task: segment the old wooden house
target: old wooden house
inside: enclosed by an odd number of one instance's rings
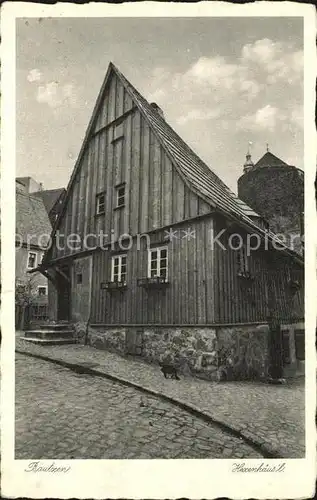
[[[159,106],[146,100],[111,62],[92,115],[80,153],[69,183],[61,211],[53,228],[51,248],[46,254],[39,269],[48,279],[51,320],[70,320],[78,331],[88,325],[88,342],[94,346],[139,355],[154,361],[165,357],[174,359],[185,369],[202,376],[213,378],[219,365],[230,366],[237,376],[265,376],[270,362],[278,352],[284,366],[297,367],[303,352],[303,260],[287,247],[277,246],[265,220],[238,198],[177,134],[167,122]],[[287,333],[283,336],[272,333],[273,322]],[[259,242],[257,250],[248,251],[249,240]]]

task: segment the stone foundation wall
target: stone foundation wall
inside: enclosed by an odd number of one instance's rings
[[[75,339],[76,339],[78,343],[83,344],[85,343],[86,335],[86,323],[79,321],[74,320],[72,323],[73,326]]]
[[[117,352],[123,354],[128,354],[126,347],[126,327],[112,327],[110,328],[101,329],[93,328],[89,328],[89,344],[93,347],[100,349],[105,349],[110,351]]]
[[[105,349],[126,355],[128,354],[137,355],[150,362],[156,363],[160,361],[175,364],[182,375],[191,375],[206,379],[214,380],[221,378],[229,380],[242,379],[259,379],[266,376],[268,368],[268,326],[247,325],[228,327],[143,327],[138,328],[126,327],[89,327],[89,344],[96,348]]]
[[[192,374],[206,378],[216,378],[216,374],[218,366],[217,359],[217,342],[215,329],[209,328],[189,327],[187,328],[159,328],[155,329],[147,328],[144,330],[143,339],[144,345],[142,355],[150,361],[154,361],[158,360],[177,365],[181,374],[188,375]]]
[[[264,325],[242,326],[226,327],[219,328],[217,333],[218,343],[218,353],[220,365],[224,367],[224,374],[228,379],[237,380],[250,380],[267,378],[269,364],[269,329],[268,325]]]

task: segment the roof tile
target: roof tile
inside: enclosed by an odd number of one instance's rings
[[[51,211],[57,201],[60,197],[65,191],[65,188],[58,188],[60,189],[44,190],[33,193],[32,192],[32,196],[34,196],[43,200],[46,209],[48,213]]]
[[[245,222],[254,226],[254,222],[248,216],[261,218],[253,209],[249,207],[232,192],[226,185],[197,155],[180,137],[166,121],[157,111],[135,88],[118,69],[114,67],[116,73],[129,93],[152,126],[153,131],[156,133],[168,153],[169,153],[180,172],[190,185],[199,195],[203,195],[212,206],[224,212],[239,215]]]
[[[35,244],[44,247],[48,242],[52,228],[42,199],[35,197],[31,195],[16,191],[16,238],[18,237],[21,242]]]

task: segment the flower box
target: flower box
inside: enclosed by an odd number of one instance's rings
[[[168,282],[166,278],[162,276],[163,277],[154,277],[138,279],[138,286],[141,286],[147,288],[158,288],[166,286]]]
[[[115,282],[111,282],[101,283],[101,289],[107,289],[105,290],[112,291],[123,290],[127,288],[127,284],[126,281],[121,281],[123,282],[117,281]]]

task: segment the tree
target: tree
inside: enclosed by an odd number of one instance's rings
[[[30,307],[35,301],[37,294],[37,290],[34,281],[34,276],[28,277],[22,280],[20,279],[16,279],[15,286],[15,298],[16,320],[16,327],[19,328],[24,329],[28,327],[30,319]]]

